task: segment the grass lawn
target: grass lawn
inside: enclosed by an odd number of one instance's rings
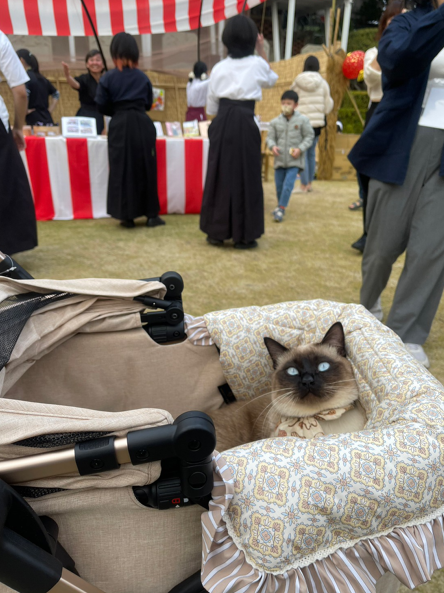
[[[266,231],[257,249],[250,251],[235,251],[230,244],[223,248],[209,247],[199,229],[199,216],[166,215],[167,226],[153,229],[145,228],[143,219],[135,229],[123,229],[113,219],[39,222],[39,249],[18,255],[17,259],[30,273],[39,278],[111,277],[120,278],[141,278],[160,275],[169,269],[179,272],[185,280],[184,303],[186,312],[195,315],[227,308],[320,298],[342,302],[359,302],[361,255],[349,246],[362,232],[362,212],[349,212],[347,205],[357,198],[356,183],[346,182],[317,182],[313,194],[293,194],[284,222],[280,224],[274,223],[270,213],[275,205],[274,183],[265,183],[266,208]],[[444,341],[444,304],[441,304],[425,348],[431,361],[431,372],[444,383],[444,362],[439,354]],[[388,313],[403,262],[401,258],[394,267],[392,277],[382,299],[384,311]]]
[[[316,182],[314,194],[293,194],[284,223],[275,224],[270,214],[275,205],[274,185],[269,181],[265,184],[266,204],[266,231],[258,249],[244,252],[235,250],[230,246],[216,248],[208,245],[199,229],[199,217],[175,215],[166,216],[166,227],[147,229],[142,220],[136,229],[123,229],[112,219],[61,222],[55,221],[39,223],[39,249],[18,255],[17,259],[34,277],[45,278],[107,277],[122,278],[141,278],[160,275],[172,269],[182,275],[185,282],[184,303],[186,312],[195,315],[226,308],[319,298],[343,302],[359,302],[361,256],[349,246],[362,232],[362,212],[349,212],[347,205],[357,198],[357,184],[340,182]],[[426,348],[432,365],[431,372],[444,382],[444,363],[440,355],[444,339],[444,304],[440,305]],[[394,267],[392,278],[383,296],[384,312],[388,313],[403,262],[401,259]],[[444,589],[444,571],[436,573],[432,582],[417,589],[423,593],[441,593]]]

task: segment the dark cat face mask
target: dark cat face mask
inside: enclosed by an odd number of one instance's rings
[[[275,405],[281,413],[290,416],[309,416],[325,410],[347,406],[357,399],[358,393],[351,365],[346,356],[344,331],[341,323],[337,322],[328,330],[321,343],[300,346],[289,349],[270,338],[264,338],[265,344],[272,359],[274,370],[272,381],[273,394],[272,398]]]

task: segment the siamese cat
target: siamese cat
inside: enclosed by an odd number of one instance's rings
[[[299,346],[289,349],[270,338],[263,338],[273,363],[272,388],[270,393],[259,396],[248,402],[240,401],[220,409],[210,414],[215,425],[217,442],[216,449],[220,452],[254,441],[276,436],[295,436],[299,438],[311,438],[325,434],[345,433],[359,431],[364,427],[366,420],[365,412],[358,401],[358,390],[351,365],[346,356],[344,329],[341,323],[337,322],[328,331],[320,343]]]

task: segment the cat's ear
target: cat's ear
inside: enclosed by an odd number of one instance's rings
[[[335,348],[340,356],[346,357],[345,340],[345,336],[343,327],[341,322],[337,322],[330,328],[322,340],[322,344],[325,344]]]
[[[273,364],[273,368],[276,370],[280,356],[288,351],[288,349],[273,339],[268,337],[264,337],[264,342],[267,349],[271,357]]]

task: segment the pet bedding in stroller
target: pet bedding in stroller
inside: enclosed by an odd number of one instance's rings
[[[178,344],[158,345],[142,327],[141,313],[147,306],[134,297],[162,299],[166,288],[159,282],[116,280],[43,281],[0,278],[0,317],[9,298],[26,301],[30,296],[63,293],[64,299],[49,298],[24,324],[0,371],[0,477],[14,486],[13,496],[23,495],[37,515],[49,517],[59,525],[59,541],[84,580],[107,593],[165,593],[201,568],[201,581],[207,592],[372,593],[385,572],[393,575],[410,588],[427,581],[444,562],[444,387],[408,355],[399,339],[359,306],[318,301],[290,303],[209,313],[200,319],[187,318],[187,338]],[[152,461],[131,465],[127,456],[116,470],[51,475],[14,479],[5,464],[47,452],[62,452],[101,437],[116,436],[116,442],[129,442],[128,431],[170,429],[174,418],[193,409],[208,413],[220,407],[230,392],[238,399],[249,399],[269,390],[272,366],[262,339],[267,335],[288,346],[318,341],[332,324],[339,319],[345,328],[347,350],[359,388],[359,398],[367,416],[366,428],[358,433],[323,436],[312,441],[287,437],[255,442],[213,457],[214,486],[208,512],[181,497],[179,507],[160,510],[147,506],[139,491],[148,492],[161,474],[161,453]],[[5,512],[0,512],[0,528],[5,535]],[[6,330],[2,324],[0,339],[4,353]],[[0,560],[0,581],[8,570]],[[45,592],[50,589],[36,584],[33,591]]]

